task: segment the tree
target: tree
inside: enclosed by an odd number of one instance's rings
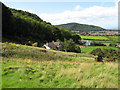
[[[74,41],[72,39],[66,40],[68,39],[64,39],[64,42],[62,42],[62,45],[64,49],[64,51],[73,52],[81,53],[81,51],[80,47],[76,45]]]
[[[78,44],[79,44],[79,40],[81,40],[81,37],[79,35],[75,35],[75,33],[72,37],[73,41]]]

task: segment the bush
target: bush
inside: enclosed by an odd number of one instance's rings
[[[110,42],[109,46],[116,47],[118,45],[111,43]]]
[[[91,46],[107,46],[105,44],[98,42],[100,43],[93,42],[92,41]]]
[[[100,50],[102,49],[98,48],[94,50],[90,53],[93,54],[95,56],[97,56],[96,60],[99,61],[103,61],[103,57],[105,62],[106,60],[107,62],[111,61],[115,61],[119,59],[120,55],[119,56],[119,51],[111,49],[106,49]]]
[[[99,53],[99,52],[103,51],[99,48],[96,49],[91,52],[91,54],[96,55],[100,54]]]
[[[31,46],[32,46],[32,41],[29,41],[25,44]]]
[[[76,46],[75,51],[77,53],[81,53],[81,50],[79,46]]]

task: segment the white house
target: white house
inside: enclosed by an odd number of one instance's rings
[[[85,44],[87,46],[91,45],[91,41],[89,40],[83,40],[82,38],[81,42]]]

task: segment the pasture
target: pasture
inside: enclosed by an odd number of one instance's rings
[[[81,39],[94,40],[109,40],[107,37],[103,36],[86,36],[80,35]]]
[[[104,49],[112,49],[117,50],[119,49],[115,47],[103,46],[88,46],[84,47],[81,47],[81,51],[84,52],[90,52],[97,48]]]
[[[120,41],[120,36],[109,36],[114,42],[119,43]]]

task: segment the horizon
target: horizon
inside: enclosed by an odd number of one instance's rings
[[[49,22],[53,25],[57,25],[70,23],[75,22],[75,23],[91,25],[98,26],[107,29],[118,29],[118,3],[114,1],[115,2],[3,2],[6,6],[12,8],[20,10],[27,11],[31,13],[33,13],[40,17],[42,19],[47,22]]]

